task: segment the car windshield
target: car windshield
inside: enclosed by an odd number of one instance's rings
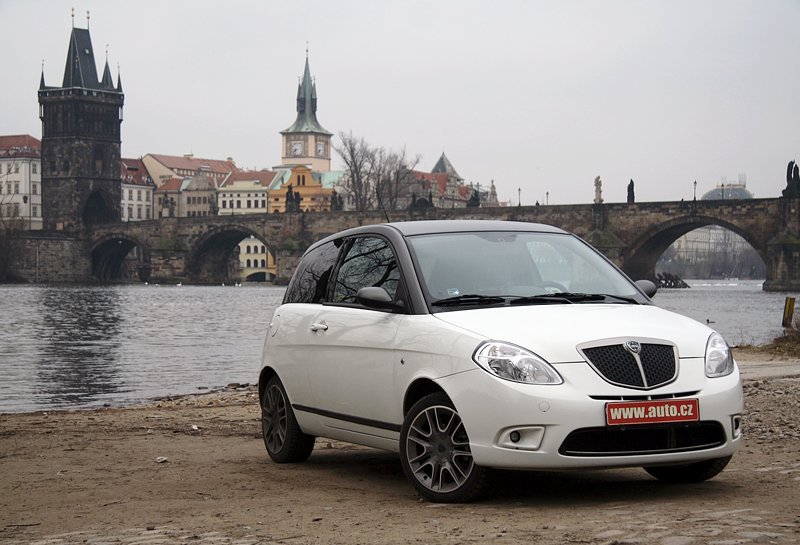
[[[438,311],[481,306],[594,303],[646,304],[647,300],[630,281],[587,244],[570,234],[530,232],[462,232],[409,236],[408,241],[427,300]]]

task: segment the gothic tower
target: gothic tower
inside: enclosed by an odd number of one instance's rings
[[[297,118],[292,126],[281,132],[282,136],[282,165],[305,165],[310,167],[313,171],[324,172],[330,171],[330,146],[332,134],[323,128],[316,119],[317,101],[316,88],[310,73],[307,53],[304,74],[302,81],[298,86],[297,97]]]
[[[46,87],[43,71],[38,93],[39,113],[42,124],[41,155],[42,175],[42,211],[44,228],[52,230],[77,229],[93,224],[119,221],[120,215],[121,188],[120,157],[122,116],[124,97],[119,73],[115,87],[106,58],[102,79],[98,80],[97,71],[89,29],[72,28],[62,87]]]

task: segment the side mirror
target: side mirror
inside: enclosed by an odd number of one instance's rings
[[[635,283],[639,289],[645,293],[647,297],[652,298],[656,293],[658,288],[653,282],[649,280],[644,279],[642,280],[637,280]]]
[[[396,305],[393,299],[385,289],[381,287],[364,287],[359,289],[356,295],[356,302],[363,306],[373,309],[379,309],[384,310],[396,308]]]

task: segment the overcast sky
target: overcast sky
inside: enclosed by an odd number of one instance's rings
[[[91,11],[90,30],[101,75],[106,49],[114,78],[120,66],[125,97],[121,152],[126,158],[155,153],[222,159],[232,156],[241,168],[269,168],[280,163],[280,132],[293,124],[298,77],[302,75],[308,42],[310,67],[318,89],[318,120],[331,133],[351,132],[373,144],[421,155],[420,170],[430,170],[443,150],[465,181],[486,185],[494,178],[500,199],[526,205],[549,198],[551,204],[585,203],[593,200],[595,176],[601,175],[605,201],[625,201],[627,181],[635,179],[637,201],[692,199],[692,181],[698,181],[698,197],[726,178],[731,183],[746,173],[748,189],[757,197],[775,197],[784,187],[787,161],[800,158],[800,0],[542,1],[304,1],[0,0],[2,79],[0,87],[0,134],[28,133],[41,138],[36,95],[43,63],[47,85],[61,85],[72,21],[69,8],[76,7],[75,27],[86,28],[86,10]]]

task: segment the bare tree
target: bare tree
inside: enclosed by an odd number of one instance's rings
[[[19,241],[17,237],[24,227],[24,221],[19,212],[19,204],[12,202],[12,189],[8,173],[11,169],[7,167],[6,174],[0,174],[0,281],[6,280],[7,278],[11,260],[15,257],[19,250]]]
[[[375,153],[376,195],[380,203],[387,209],[396,210],[407,205],[414,183],[412,172],[420,160],[419,154],[413,158],[407,158],[405,146],[398,152],[391,150],[386,151],[382,148]]]
[[[351,133],[340,132],[339,137],[341,144],[333,147],[346,166],[342,186],[343,190],[349,197],[355,210],[360,211],[365,211],[373,208],[375,195],[373,170],[374,166],[374,152],[363,138],[357,138]]]

